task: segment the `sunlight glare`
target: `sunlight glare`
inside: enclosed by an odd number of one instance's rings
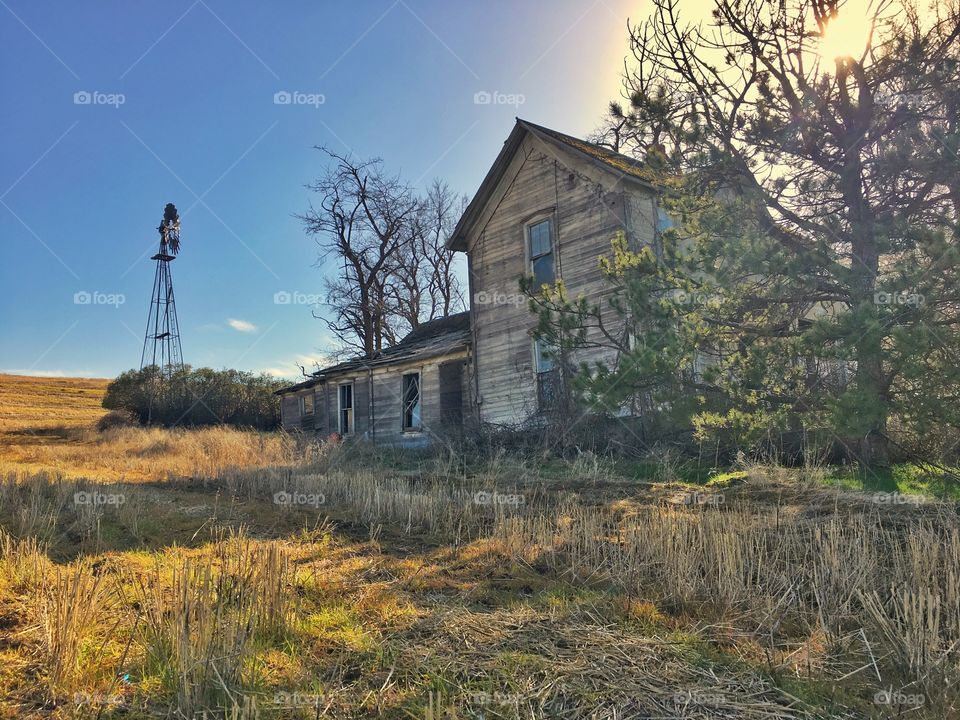
[[[840,58],[853,57],[859,59],[867,48],[870,39],[871,19],[869,0],[849,0],[840,7],[837,17],[828,22],[823,35],[818,44],[818,53],[822,61],[831,62]]]

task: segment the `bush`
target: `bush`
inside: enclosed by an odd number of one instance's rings
[[[193,369],[188,366],[166,378],[155,365],[144,369],[126,371],[109,384],[102,404],[105,409],[129,412],[138,422],[172,426],[232,425],[238,427],[249,427],[263,430],[276,428],[279,424],[279,402],[274,392],[286,383],[270,377],[236,370]]]
[[[138,420],[137,416],[127,410],[112,410],[97,421],[96,428],[98,432],[104,432],[116,428],[136,426]]]

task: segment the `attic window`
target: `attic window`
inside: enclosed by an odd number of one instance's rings
[[[534,276],[537,288],[544,284],[553,285],[556,279],[555,275],[552,239],[552,224],[549,218],[527,226],[528,247],[530,260],[530,272]]]
[[[419,372],[402,375],[403,406],[402,411],[402,429],[408,431],[421,429],[421,409],[420,376]]]

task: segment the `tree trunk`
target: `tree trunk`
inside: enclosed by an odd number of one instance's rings
[[[853,310],[861,320],[856,330],[855,353],[857,363],[856,376],[856,387],[860,395],[861,407],[867,411],[861,419],[862,423],[858,449],[860,462],[867,466],[889,466],[888,440],[886,434],[886,426],[889,409],[884,380],[882,357],[882,333],[876,328],[877,308],[874,295],[879,267],[879,250],[872,211],[864,198],[861,185],[861,165],[857,148],[851,150],[841,175],[841,186],[848,209],[852,239],[851,246],[851,302]]]

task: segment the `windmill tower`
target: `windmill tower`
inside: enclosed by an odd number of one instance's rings
[[[170,264],[178,254],[180,243],[180,219],[176,208],[171,202],[165,208],[162,222],[158,228],[160,239],[159,252],[150,258],[156,262],[156,270],[141,361],[141,370],[152,365],[159,367],[162,377],[168,378],[183,367],[181,347]]]

